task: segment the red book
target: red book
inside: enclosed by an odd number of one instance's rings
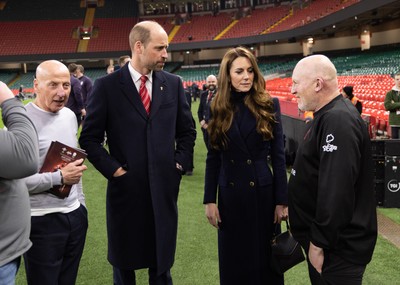
[[[71,147],[60,142],[56,141],[52,141],[47,153],[43,164],[39,172],[40,173],[49,172],[53,172],[57,171],[69,163],[81,159],[85,159],[87,155],[85,151],[81,149]],[[62,199],[68,197],[72,187],[72,185],[56,185],[48,191],[53,194]]]

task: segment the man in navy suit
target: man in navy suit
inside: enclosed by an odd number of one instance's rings
[[[87,116],[80,139],[81,147],[87,151],[88,158],[99,171],[108,179],[107,196],[108,258],[113,267],[115,285],[135,284],[135,269],[149,268],[149,285],[173,284],[169,269],[173,266],[176,245],[177,229],[177,201],[181,176],[190,166],[196,134],[190,109],[185,97],[181,79],[176,76],[162,70],[167,59],[168,35],[160,25],[151,21],[144,21],[135,25],[128,36],[132,54],[131,62],[115,72],[96,80],[92,94],[89,98]],[[109,152],[102,146],[104,131],[107,133]],[[148,101],[140,98],[150,96],[150,105]],[[141,92],[146,89],[146,96]]]

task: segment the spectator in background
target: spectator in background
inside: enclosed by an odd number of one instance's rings
[[[74,63],[73,63],[68,66],[69,71],[77,78],[80,80],[81,84],[81,91],[84,107],[86,109],[88,97],[90,96],[93,84],[92,80],[88,77],[84,75],[84,68],[82,65],[78,65]]]
[[[120,56],[118,61],[119,67],[120,68],[122,68],[126,63],[130,62],[131,58],[129,55],[123,55],[125,56]]]
[[[314,111],[314,119],[309,123],[304,137],[297,151],[289,182],[289,210],[292,234],[306,251],[311,284],[362,284],[362,279],[366,266],[372,258],[377,236],[377,220],[374,194],[371,145],[367,128],[363,120],[355,111],[352,103],[339,94],[336,68],[325,55],[312,55],[304,58],[298,62],[293,72],[291,93],[297,98],[298,108],[302,111]]]
[[[107,66],[106,73],[109,74],[113,72],[114,72],[114,66],[111,64]]]
[[[113,265],[114,285],[128,285],[135,284],[135,270],[148,267],[149,281],[150,285],[173,285],[170,270],[174,261],[178,221],[177,203],[181,175],[191,167],[196,132],[193,123],[193,118],[185,97],[182,81],[179,77],[162,70],[167,59],[168,35],[158,23],[151,21],[143,21],[136,24],[130,32],[129,41],[132,53],[132,61],[108,76],[97,79],[94,88],[93,95],[89,101],[88,114],[80,138],[80,146],[87,151],[89,160],[108,180],[107,201],[108,260]],[[107,134],[109,151],[102,147],[105,130]]]
[[[84,246],[88,224],[87,213],[82,187],[81,176],[86,167],[81,158],[64,166],[54,172],[37,173],[25,179],[30,194],[31,216],[31,232],[30,236],[33,246],[24,255],[25,265],[28,285],[34,285],[75,284],[79,265]],[[64,107],[67,101],[71,89],[70,80],[70,74],[67,67],[59,61],[49,60],[41,63],[36,70],[36,77],[33,83],[37,96],[34,102],[26,104],[27,114],[34,124],[38,133],[39,141],[40,168],[42,166],[49,147],[52,141],[58,141],[72,147],[77,147],[77,137],[78,127],[75,115],[70,109]],[[48,192],[54,185],[72,185],[71,191],[68,197],[62,199]]]
[[[21,178],[34,174],[38,171],[39,156],[38,151],[38,139],[35,127],[32,122],[28,117],[24,106],[14,95],[4,82],[0,82],[0,106],[2,113],[2,119],[8,131],[0,129],[0,232],[0,284],[5,285],[15,284],[15,277],[20,266],[21,256],[33,245],[29,239],[30,229],[30,212],[29,197],[26,185]]]
[[[395,74],[394,79],[395,84],[393,88],[389,91],[387,93],[385,97],[384,104],[386,110],[390,112],[389,115],[389,124],[391,127],[391,138],[394,139],[399,139],[400,119],[400,72],[399,72]]]
[[[18,95],[16,97],[21,100],[21,101],[25,99],[25,93],[23,88],[25,87],[22,85],[21,84],[19,88]]]
[[[254,55],[247,49],[240,47],[227,50],[221,62],[218,81],[218,93],[211,106],[212,115],[207,129],[210,137],[206,163],[204,203],[206,215],[210,224],[218,229],[218,245],[220,280],[220,285],[242,285],[246,284],[257,285],[268,284],[275,285],[284,283],[283,276],[275,273],[270,267],[271,249],[270,242],[276,227],[275,223],[279,223],[287,217],[287,181],[285,161],[283,132],[278,99],[272,97],[265,91],[265,82]],[[267,157],[271,158],[270,163]]]
[[[209,75],[206,80],[207,88],[207,90],[203,91],[200,96],[200,101],[197,114],[198,114],[198,118],[200,123],[201,130],[202,130],[204,142],[208,150],[208,136],[207,129],[210,118],[210,109],[211,103],[215,96],[217,91],[217,79],[215,75]]]
[[[185,96],[191,110],[191,103],[192,103],[190,91],[189,92],[188,88],[184,88],[184,90]]]
[[[199,96],[200,91],[198,86],[194,81],[193,83],[189,88],[193,101],[196,101]]]
[[[362,104],[360,100],[355,95],[354,97],[353,90],[353,86],[346,86],[341,90],[343,91],[342,93],[343,97],[348,98],[356,108],[359,113],[361,114],[362,112]]]
[[[82,118],[86,116],[86,111],[83,104],[83,100],[81,92],[81,82],[71,74],[70,78],[71,82],[71,91],[67,102],[65,106],[73,111],[77,119],[78,127],[81,125]]]

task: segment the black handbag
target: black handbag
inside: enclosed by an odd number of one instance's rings
[[[293,237],[290,231],[290,227],[288,221],[286,221],[287,231],[276,235],[275,232],[273,238],[271,241],[271,266],[274,271],[279,274],[283,274],[284,272],[305,260],[304,254],[300,245]],[[277,224],[278,227],[281,224]]]

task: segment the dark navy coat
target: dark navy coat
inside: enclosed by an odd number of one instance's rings
[[[229,139],[228,149],[221,151],[217,151],[210,149],[207,156],[204,203],[216,203],[218,196],[218,205],[222,222],[218,231],[218,241],[220,268],[220,283],[232,285],[239,284],[279,284],[284,281],[280,276],[276,276],[269,270],[270,242],[274,228],[273,224],[275,204],[287,205],[287,181],[284,151],[283,135],[279,104],[278,99],[274,99],[274,105],[276,122],[273,129],[274,140],[265,141],[256,130],[256,120],[249,110],[243,106],[235,115],[232,125],[227,134]],[[270,168],[268,158],[270,156],[272,168]]]
[[[81,112],[84,107],[81,91],[81,85],[79,80],[73,76],[71,74],[70,78],[71,82],[71,90],[66,106],[67,107],[72,110],[75,114],[80,116]]]
[[[118,71],[96,80],[92,94],[89,98],[87,114],[80,139],[81,147],[87,151],[88,158],[99,171],[108,179],[107,202],[108,259],[112,265],[122,269],[157,268],[159,273],[165,272],[172,266],[176,247],[177,225],[177,202],[181,173],[176,167],[176,162],[180,163],[184,169],[189,169],[193,154],[193,150],[196,133],[193,124],[193,118],[184,94],[182,83],[179,77],[163,71],[154,71],[152,81],[152,98],[150,115],[148,116],[126,65]],[[113,173],[121,166],[128,171],[125,175],[114,178]],[[101,145],[105,131],[107,135],[109,152]]]

